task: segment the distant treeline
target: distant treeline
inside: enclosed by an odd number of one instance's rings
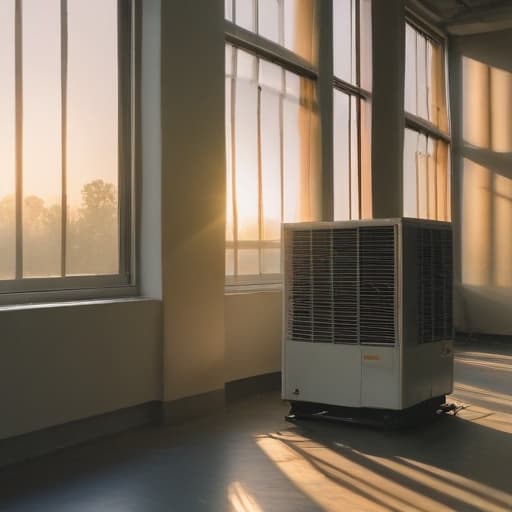
[[[118,272],[118,212],[117,191],[115,185],[99,179],[85,184],[81,191],[81,204],[77,209],[68,207],[66,237],[66,266],[67,274],[109,274]],[[61,229],[62,217],[60,204],[46,204],[43,199],[35,195],[24,197],[22,210],[23,226],[23,268],[25,276],[42,276],[61,275]],[[0,279],[13,278],[15,271],[15,249],[16,243],[15,200],[14,195],[8,195],[0,199]]]

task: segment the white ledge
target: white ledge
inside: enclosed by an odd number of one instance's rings
[[[161,299],[141,296],[133,296],[129,297],[104,298],[98,299],[81,299],[62,301],[48,301],[23,303],[6,305],[0,305],[0,312],[31,310],[42,309],[61,308],[101,305],[138,302],[161,302]]]

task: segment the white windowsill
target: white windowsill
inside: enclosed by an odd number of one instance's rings
[[[106,290],[93,290],[102,293],[94,295],[80,297],[76,295],[67,297],[63,295],[59,296],[41,294],[17,294],[25,297],[18,297],[18,300],[13,300],[9,302],[9,296],[0,297],[3,303],[0,303],[0,312],[10,311],[43,309],[69,307],[89,306],[107,304],[154,301],[159,301],[162,299],[138,295],[137,287],[132,286],[128,286],[122,288],[122,293],[115,293],[112,289],[107,295]],[[86,292],[94,292],[91,289]],[[24,298],[26,300],[19,300]]]
[[[250,293],[274,293],[282,291],[282,283],[252,283],[250,284],[226,284],[225,289],[225,295],[249,294]]]

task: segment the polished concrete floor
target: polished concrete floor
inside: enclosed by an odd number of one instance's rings
[[[218,512],[385,511],[512,511],[512,344],[459,344],[456,357],[456,387],[452,399],[469,406],[454,416],[444,416],[423,427],[404,431],[382,431],[348,425],[305,421],[298,425],[283,421],[287,408],[276,394],[255,397],[229,406],[225,412],[172,428],[147,428],[99,440],[0,471],[0,511],[29,512],[213,511]]]

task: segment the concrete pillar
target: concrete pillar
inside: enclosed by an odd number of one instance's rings
[[[404,0],[373,0],[373,44],[372,157],[372,209],[374,218],[398,217],[402,215],[403,207],[403,174],[404,98],[405,16]]]
[[[224,371],[224,244],[225,230],[224,51],[224,4],[222,0],[189,0],[175,2],[163,1],[161,6],[162,34],[161,68],[162,112],[162,252],[164,337],[163,358],[163,400],[170,403],[168,418],[183,415],[183,407],[190,412],[191,402],[178,400],[199,395],[203,397],[202,406],[213,406],[223,401]]]

